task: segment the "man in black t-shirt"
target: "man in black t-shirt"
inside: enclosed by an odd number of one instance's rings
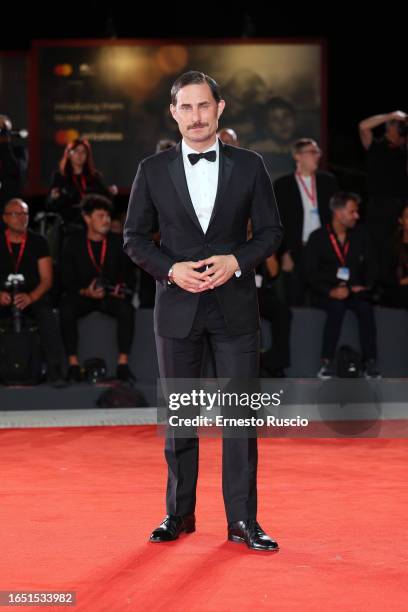
[[[61,360],[60,349],[58,341],[58,327],[54,318],[47,294],[53,283],[52,263],[46,239],[28,229],[29,212],[28,205],[20,199],[12,199],[6,204],[3,215],[3,220],[7,229],[0,232],[0,318],[11,318],[12,314],[13,299],[11,295],[6,289],[5,284],[10,274],[18,274],[24,276],[24,284],[14,298],[14,306],[37,322],[47,361],[47,380],[54,383],[61,379],[60,364]]]
[[[87,231],[74,234],[67,240],[62,259],[62,280],[65,293],[60,310],[62,333],[69,364],[68,379],[72,382],[80,382],[81,375],[78,357],[78,335],[77,320],[93,311],[99,311],[116,318],[118,323],[118,344],[119,350],[117,370],[117,377],[124,381],[135,380],[128,366],[128,358],[132,344],[134,328],[134,310],[130,299],[121,292],[121,286],[125,285],[129,289],[134,283],[133,265],[123,251],[121,236],[110,232],[112,208],[111,201],[101,195],[91,194],[84,198],[81,205],[83,217],[87,226]],[[101,279],[109,288],[101,286]]]
[[[408,200],[407,135],[407,125],[408,115],[400,110],[391,113],[372,116],[360,122],[359,126],[360,138],[363,145],[367,152],[367,185],[369,197],[367,208],[367,228],[377,247],[382,247],[385,241],[389,241],[397,222],[398,214],[404,202]],[[373,129],[385,123],[385,132],[383,137],[379,139],[374,138]]]

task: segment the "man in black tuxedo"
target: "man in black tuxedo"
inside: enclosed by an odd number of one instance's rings
[[[321,155],[321,151],[316,141],[309,138],[303,138],[296,141],[293,147],[293,155],[296,166],[295,172],[281,177],[274,181],[274,189],[285,233],[284,241],[281,248],[282,254],[281,266],[283,272],[287,273],[289,301],[293,306],[301,306],[304,302],[305,278],[304,266],[305,262],[305,252],[304,248],[312,232],[330,221],[329,200],[338,189],[337,181],[332,174],[318,170]]]
[[[259,318],[254,268],[278,248],[282,237],[282,229],[271,183],[261,157],[256,153],[222,144],[216,137],[218,122],[225,106],[217,82],[201,72],[191,71],[180,76],[172,86],[170,109],[183,138],[175,147],[143,160],[140,164],[132,187],[124,234],[124,248],[133,261],[156,278],[155,329],[160,374],[162,378],[200,378],[206,335],[210,340],[218,378],[254,378],[258,377],[259,337]],[[258,550],[277,550],[278,545],[266,535],[256,520],[257,501],[256,484],[257,460],[257,437],[236,438],[223,437],[223,492],[228,524],[228,538]],[[168,466],[167,517],[149,538],[153,543],[177,539],[181,532],[195,532],[195,507],[198,470],[198,438],[176,438],[169,432],[166,437],[165,454]],[[151,231],[160,228],[161,240],[159,248],[151,239]],[[250,218],[252,222],[253,237],[247,241],[247,229]]]

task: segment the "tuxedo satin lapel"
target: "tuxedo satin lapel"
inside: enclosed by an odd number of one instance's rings
[[[220,145],[219,149],[220,153],[219,166],[219,176],[218,181],[217,192],[214,205],[207,232],[214,220],[221,207],[222,199],[228,185],[234,165],[234,163],[227,153],[223,150],[223,146],[220,141]]]
[[[202,232],[202,228],[195,212],[190,196],[184,169],[183,158],[180,145],[178,148],[178,154],[170,161],[168,166],[170,175],[179,197],[186,210],[187,213],[191,219]]]

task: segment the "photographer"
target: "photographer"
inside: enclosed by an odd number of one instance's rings
[[[78,340],[77,320],[95,310],[117,318],[118,324],[118,341],[119,351],[117,371],[117,378],[124,381],[135,380],[128,366],[128,357],[132,345],[134,326],[134,312],[130,298],[124,292],[123,283],[128,292],[134,281],[133,266],[123,251],[121,235],[110,233],[111,226],[112,204],[107,198],[93,193],[84,198],[81,204],[82,214],[87,227],[86,233],[78,232],[69,237],[64,250],[62,260],[62,277],[65,293],[60,310],[62,333],[69,361],[68,380],[72,382],[81,382],[81,373],[77,354]]]
[[[307,274],[311,287],[317,299],[316,305],[325,309],[327,314],[323,337],[322,356],[322,364],[318,376],[323,379],[331,378],[334,374],[334,358],[345,312],[349,308],[354,312],[358,320],[361,346],[365,363],[365,373],[367,377],[378,377],[379,373],[376,364],[377,351],[376,342],[376,330],[373,306],[369,298],[369,292],[378,278],[378,265],[368,237],[362,226],[355,227],[359,217],[360,197],[356,194],[345,192],[337,192],[331,199],[329,205],[332,215],[331,222],[312,233],[309,239],[306,252]]]
[[[12,199],[6,204],[3,215],[3,220],[6,226],[6,230],[0,233],[0,318],[9,318],[13,316],[12,307],[17,308],[20,312],[26,314],[38,324],[40,337],[45,351],[47,362],[47,381],[54,383],[61,379],[60,360],[60,350],[57,342],[58,334],[58,328],[49,303],[47,294],[52,285],[52,264],[46,239],[28,229],[29,211],[27,204],[19,199]],[[22,290],[13,297],[5,288],[9,275],[22,275],[24,279]]]
[[[377,248],[381,248],[384,241],[390,239],[396,224],[400,208],[408,198],[407,149],[407,113],[400,111],[373,116],[360,122],[359,127],[360,139],[367,152],[368,190],[369,197],[366,216],[367,228]],[[373,130],[385,124],[385,132],[383,137],[379,139],[374,138]]]
[[[15,145],[12,141],[12,124],[9,118],[4,115],[0,115],[0,213],[2,213],[4,206],[11,198],[20,196],[21,194],[24,177],[27,167],[27,161],[28,157],[26,147]]]

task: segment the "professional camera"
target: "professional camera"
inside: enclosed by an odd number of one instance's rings
[[[11,296],[12,300],[12,304],[11,308],[13,319],[13,325],[15,333],[20,333],[22,330],[22,314],[20,310],[15,306],[14,301],[15,296],[23,291],[25,280],[24,276],[21,274],[8,274],[7,280],[4,284],[4,288]]]
[[[120,284],[118,289],[116,285],[112,285],[108,280],[102,277],[98,277],[95,283],[95,287],[104,289],[107,292],[115,292],[119,295],[124,297],[125,296],[129,296],[129,297],[133,296],[133,291],[124,284]]]
[[[7,139],[11,139],[11,137],[15,137],[23,139],[26,139],[28,136],[28,131],[24,129],[20,130],[12,130],[7,127],[7,126],[4,125],[0,127],[0,138]]]
[[[25,283],[25,277],[21,274],[9,274],[6,281],[4,285],[5,290],[10,293],[14,297],[17,293],[21,293]]]

